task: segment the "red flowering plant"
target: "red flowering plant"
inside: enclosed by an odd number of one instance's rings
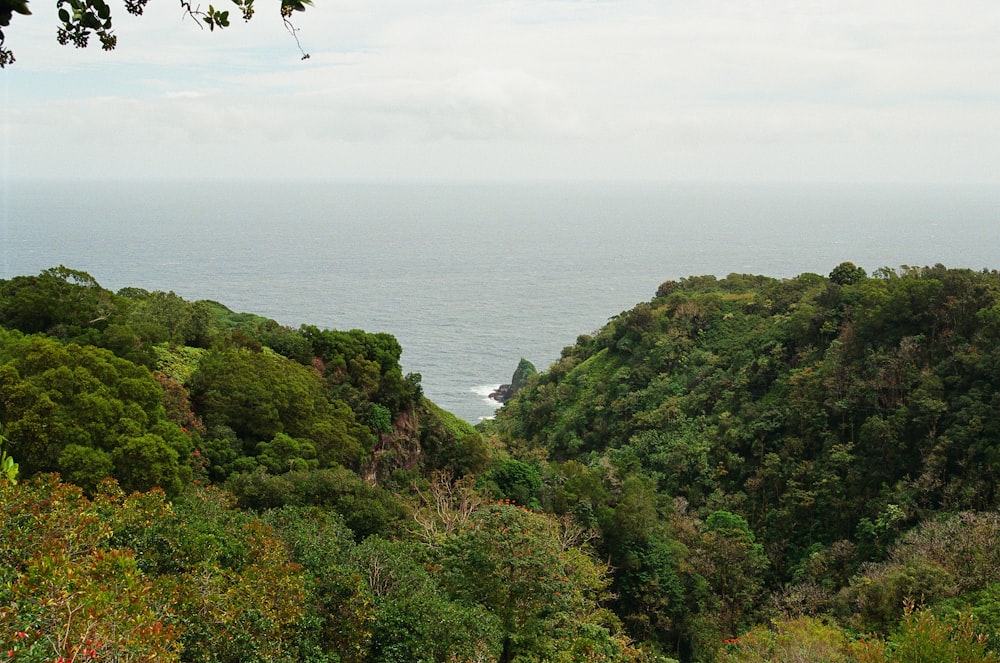
[[[202,421],[193,411],[188,392],[184,385],[161,372],[154,372],[153,376],[163,389],[163,403],[168,419],[179,425],[183,431],[189,435],[196,434],[200,435],[205,433],[206,429]]]
[[[164,625],[154,585],[140,570],[131,551],[111,547],[112,528],[102,520],[99,510],[76,486],[59,483],[54,476],[44,476],[21,485],[0,483],[0,528],[5,534],[0,543],[0,652],[9,662],[42,663],[96,660],[114,662],[143,659],[169,662],[178,660],[179,649],[176,629]]]

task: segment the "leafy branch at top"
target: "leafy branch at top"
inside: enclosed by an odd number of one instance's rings
[[[86,48],[92,35],[96,35],[104,50],[113,50],[117,44],[117,36],[113,32],[111,8],[105,0],[57,0],[56,5],[60,24],[57,30],[57,41],[63,45],[72,44],[78,48]],[[185,13],[195,19],[200,27],[208,26],[210,31],[230,27],[229,11],[218,9],[210,4],[206,10],[188,0],[179,0]],[[304,60],[310,57],[303,49],[291,19],[293,12],[302,11],[312,4],[312,0],[281,0],[280,15],[284,25],[295,40]],[[0,28],[6,28],[15,14],[30,15],[28,0],[0,0]],[[0,69],[16,61],[13,52],[5,46],[5,33],[0,29]],[[230,0],[236,5],[245,21],[249,21],[255,14],[254,0]],[[131,15],[141,16],[148,0],[124,0],[125,8]]]
[[[27,0],[0,0],[0,28],[5,28],[9,25],[14,13],[25,15],[31,15]],[[0,29],[0,68],[4,67],[8,64],[13,63],[15,60],[12,52],[4,47],[5,36],[2,29]]]

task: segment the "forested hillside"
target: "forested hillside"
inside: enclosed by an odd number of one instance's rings
[[[654,296],[566,349],[555,365],[525,378],[494,420],[474,429],[424,398],[419,375],[402,374],[399,343],[388,334],[287,327],[207,301],[188,302],[171,293],[104,289],[87,274],[63,267],[0,282],[0,515],[0,659],[16,661],[521,661],[994,661],[1000,646],[1000,522],[996,482],[1000,461],[1000,274],[939,267],[866,272],[846,262],[826,277],[808,274],[784,281],[760,276],[695,277],[662,284]]]
[[[978,614],[986,632],[1000,632],[1000,560],[997,480],[1000,458],[1000,275],[941,267],[880,270],[873,276],[846,262],[825,277],[808,273],[786,281],[757,276],[697,277],[662,284],[653,299],[619,315],[592,336],[583,336],[506,405],[491,428],[502,442],[547,475],[533,498],[555,513],[586,513],[602,532],[602,547],[615,570],[615,608],[633,635],[686,658],[709,660],[750,625],[803,615],[821,616],[854,635],[895,629],[908,599],[946,615],[960,609]]]

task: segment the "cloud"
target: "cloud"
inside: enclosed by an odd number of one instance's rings
[[[519,70],[507,69],[476,69],[445,78],[399,79],[337,88],[320,93],[297,96],[292,101],[294,117],[305,119],[297,124],[297,134],[336,140],[363,141],[382,139],[428,140],[557,139],[583,133],[585,121],[557,85]]]
[[[676,176],[693,173],[729,178],[882,177],[887,169],[922,177],[996,178],[990,152],[1000,148],[1000,39],[1000,5],[983,0],[882,2],[800,0],[598,1],[544,0],[379,0],[321,3],[295,19],[310,60],[300,62],[294,40],[262,6],[253,22],[216,34],[200,31],[169,2],[151,3],[148,17],[119,21],[120,45],[116,53],[62,49],[36,30],[45,17],[36,15],[28,31],[15,24],[9,38],[18,55],[17,73],[5,79],[6,124],[13,170],[45,172],[95,150],[150,167],[149,150],[158,152],[157,173],[201,163],[214,171],[252,171],[248,154],[286,164],[306,161],[336,175],[344,170],[329,165],[339,158],[365,164],[365,172],[393,176],[480,171],[507,177],[561,172],[587,176]],[[931,164],[915,167],[913,154],[953,167],[950,174]]]

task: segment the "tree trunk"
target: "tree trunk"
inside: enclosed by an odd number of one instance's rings
[[[512,663],[513,658],[512,645],[510,636],[506,635],[504,638],[501,656],[498,663]]]

